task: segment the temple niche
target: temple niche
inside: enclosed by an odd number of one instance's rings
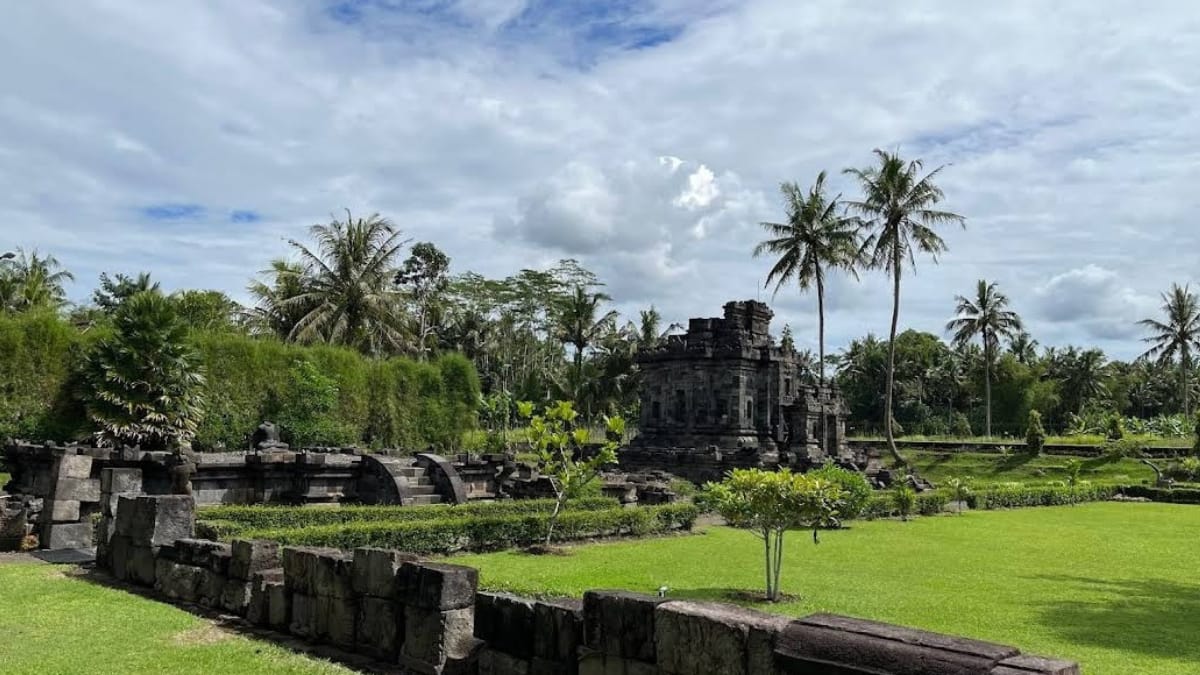
[[[622,463],[688,473],[686,465],[702,466],[715,464],[702,478],[706,480],[720,476],[709,475],[736,466],[794,466],[800,469],[830,461],[851,461],[845,442],[846,408],[835,386],[818,386],[803,382],[796,352],[776,344],[769,331],[773,313],[765,303],[751,300],[725,303],[723,318],[691,318],[686,334],[669,336],[661,346],[638,353],[641,378],[639,434],[622,454]],[[689,452],[714,457],[707,461],[684,455]]]

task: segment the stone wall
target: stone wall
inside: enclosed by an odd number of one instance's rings
[[[149,588],[165,599],[210,607],[245,618],[251,624],[399,666],[405,673],[458,673],[474,675],[704,675],[716,673],[734,675],[1079,675],[1075,663],[1022,655],[1017,648],[827,614],[817,614],[795,620],[723,604],[674,600],[621,591],[588,591],[581,600],[539,600],[477,590],[477,572],[473,568],[421,561],[403,553],[379,549],[336,550],[278,546],[272,542],[238,540],[228,544],[192,539],[194,501],[182,496],[119,498],[114,534],[100,561],[116,579]]]

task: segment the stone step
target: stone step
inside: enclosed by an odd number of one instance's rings
[[[442,500],[440,495],[434,494],[419,494],[417,495],[413,495],[406,500],[408,505],[427,505],[440,504]]]
[[[408,489],[410,495],[431,495],[436,494],[436,489],[433,485],[410,485]]]

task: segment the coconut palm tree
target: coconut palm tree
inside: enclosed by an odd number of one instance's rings
[[[1154,358],[1162,365],[1178,359],[1180,393],[1185,415],[1191,414],[1189,378],[1193,365],[1193,352],[1200,352],[1200,302],[1187,285],[1183,287],[1173,283],[1170,291],[1161,295],[1163,302],[1161,308],[1166,320],[1144,319],[1138,323],[1147,328],[1152,334],[1143,339],[1152,345],[1142,356],[1146,358]]]
[[[574,348],[573,363],[577,381],[582,372],[583,352],[609,330],[613,330],[618,313],[614,310],[599,314],[603,303],[611,301],[610,296],[601,292],[591,293],[582,286],[576,286],[573,293],[563,301],[555,318],[555,335],[561,344],[571,344]]]
[[[58,309],[67,302],[63,283],[74,280],[74,276],[62,267],[58,260],[52,255],[40,256],[36,250],[27,254],[22,248],[0,260],[0,309],[12,312],[17,312],[35,308],[45,308]]]
[[[392,284],[399,254],[407,242],[389,220],[377,214],[355,220],[347,210],[345,221],[334,219],[329,224],[312,226],[309,231],[316,244],[314,249],[293,239],[288,242],[299,255],[299,267],[276,268],[287,283],[297,285],[301,292],[280,300],[279,307],[286,312],[302,310],[300,317],[290,329],[288,337],[297,341],[341,344],[354,347],[367,354],[377,355],[400,349],[405,339],[398,311],[400,297]],[[298,279],[285,279],[298,273]]]
[[[1027,331],[1019,330],[1014,335],[1010,336],[1008,346],[1009,353],[1013,354],[1017,361],[1025,365],[1032,365],[1037,359],[1037,350],[1039,343]]]
[[[959,345],[965,345],[977,336],[981,339],[984,357],[985,385],[986,436],[992,436],[991,373],[1001,338],[1013,339],[1022,329],[1022,322],[1016,313],[1008,309],[1008,297],[997,290],[997,283],[979,279],[974,299],[956,295],[956,318],[947,323],[946,330],[953,333],[953,341]]]
[[[787,283],[794,280],[802,292],[815,286],[818,306],[818,355],[819,383],[825,383],[825,326],[824,307],[826,276],[830,268],[842,268],[854,274],[858,251],[858,220],[845,215],[839,201],[841,194],[829,199],[825,189],[826,172],[822,171],[806,194],[795,182],[783,182],[779,188],[784,197],[787,223],[761,222],[769,237],[753,249],[753,256],[771,255],[777,259],[767,276],[765,286],[775,283],[775,294]]]
[[[946,244],[934,229],[939,226],[957,224],[965,227],[965,219],[960,215],[935,208],[944,198],[944,193],[934,181],[943,166],[921,176],[924,167],[920,159],[906,163],[898,154],[875,149],[878,165],[865,168],[848,168],[844,172],[855,177],[862,188],[861,200],[847,202],[847,208],[861,217],[865,228],[869,233],[859,250],[871,267],[884,270],[893,276],[893,304],[889,340],[884,425],[890,453],[898,463],[908,464],[895,445],[892,414],[895,367],[895,344],[898,321],[902,272],[905,262],[914,267],[917,252],[930,254],[936,264],[938,254],[946,250]]]

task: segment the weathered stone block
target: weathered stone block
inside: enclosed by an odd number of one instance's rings
[[[224,543],[201,539],[188,539],[177,539],[172,546],[179,562],[200,567],[213,569],[213,556],[230,550],[230,546]]]
[[[340,551],[315,555],[312,559],[313,570],[312,575],[312,589],[315,595],[336,598],[354,598],[352,567],[353,557]]]
[[[198,568],[165,558],[160,555],[156,560],[156,577],[155,588],[166,597],[177,600],[188,602],[195,602],[202,579],[202,571]]]
[[[127,533],[138,545],[149,546],[159,546],[170,544],[179,539],[194,537],[194,502],[192,497],[184,495],[168,495],[166,496],[140,496],[130,500],[121,497],[118,510],[118,533]],[[126,504],[131,500],[134,505],[127,517],[125,513]]]
[[[653,665],[640,660],[628,659],[589,650],[581,655],[578,665],[578,675],[658,675],[658,669]],[[853,675],[849,673],[827,673],[823,671],[818,675]],[[720,672],[713,670],[713,674]]]
[[[282,582],[278,583],[272,583],[267,584],[268,618],[268,623],[272,628],[283,630],[288,626],[291,619],[291,605],[292,595]]]
[[[200,570],[200,582],[197,594],[197,601],[201,604],[208,607],[219,607],[222,593],[223,593],[227,578],[207,568],[196,568]]]
[[[99,479],[85,478],[60,478],[54,491],[54,500],[70,500],[82,502],[99,502],[101,498]]]
[[[273,584],[282,587],[283,569],[275,569],[255,572],[250,581],[250,594],[246,612],[246,617],[251,623],[262,626],[269,625],[270,610],[269,606],[270,600],[270,589]]]
[[[519,658],[501,651],[489,647],[482,650],[478,658],[479,675],[532,675],[532,663],[528,660]]]
[[[1017,655],[1004,660],[990,672],[990,675],[1080,675],[1081,671],[1078,663],[1029,655]]]
[[[356,643],[357,621],[359,612],[357,599],[353,597],[340,597],[324,596],[319,599],[319,603],[326,615],[324,632],[319,634],[322,638],[339,647],[352,651]]]
[[[129,537],[117,534],[110,539],[106,548],[106,556],[100,560],[107,568],[113,577],[119,580],[127,579],[128,572],[128,561],[129,549],[133,547]]]
[[[330,556],[342,556],[346,555],[337,549],[312,547],[284,547],[283,552],[283,567],[285,575],[285,583],[290,591],[313,596],[317,595],[317,565],[316,558],[323,555]]]
[[[812,674],[815,668],[825,668],[819,672],[838,672],[833,666],[841,666],[849,672],[882,672],[892,675],[953,675],[988,674],[997,663],[1018,654],[1018,650],[1012,647],[923,631],[875,622],[827,614],[816,614],[790,623],[780,634],[776,652],[776,672],[798,675]]]
[[[358,593],[383,598],[393,598],[403,591],[398,580],[401,566],[406,562],[414,562],[418,559],[415,555],[388,549],[363,547],[353,551],[353,588]]]
[[[56,522],[73,521],[78,521],[80,518],[80,502],[73,500],[55,499],[50,506],[50,513],[51,520]]]
[[[364,596],[360,602],[357,639],[359,649],[377,659],[394,663],[398,656],[399,640],[404,635],[403,620],[403,610],[393,600],[368,596]]]
[[[245,617],[250,600],[251,584],[245,580],[229,578],[225,583],[220,598],[220,607],[228,612]]]
[[[481,592],[476,594],[474,635],[489,643],[493,649],[498,649],[519,659],[530,659],[534,654],[534,643],[536,630],[534,604],[530,600],[506,594]]]
[[[727,673],[731,675],[748,675],[751,671],[750,636],[752,627],[762,631],[764,639],[756,640],[756,670],[765,662],[767,670],[759,670],[755,675],[771,674],[772,649],[770,636],[784,629],[789,623],[788,619],[724,604],[673,601],[658,605],[654,616],[658,668],[666,675],[702,675],[714,672]]]
[[[435,563],[421,563],[405,562],[401,571],[406,587],[405,604],[411,607],[441,611],[466,608],[473,605],[477,587],[478,571],[473,568],[455,565]]]
[[[470,607],[442,611],[409,605],[405,609],[405,637],[401,652],[401,664],[423,672],[435,672],[428,668],[439,668],[452,658],[464,658],[471,653],[476,643],[473,633],[474,610]]]
[[[127,580],[146,586],[154,587],[156,580],[156,556],[153,548],[142,546],[138,546],[135,541],[133,546],[128,549]]]
[[[644,661],[652,663],[656,661],[654,620],[655,608],[666,601],[665,599],[623,591],[587,591],[584,596],[583,604],[585,645],[613,656]]]
[[[291,606],[289,632],[297,636],[313,639],[317,639],[324,631],[325,621],[317,597],[297,592],[291,595]]]
[[[247,540],[235,539],[230,547],[232,556],[229,568],[229,577],[249,581],[254,573],[280,567],[280,548],[277,542],[265,540]]]
[[[73,479],[86,479],[90,476],[93,462],[93,457],[86,455],[66,454],[61,459],[59,465],[59,477]]]
[[[578,663],[576,659],[567,662],[563,662],[534,657],[531,661],[531,667],[530,671],[531,675],[577,675],[578,671]]]
[[[100,471],[100,481],[102,493],[117,494],[136,494],[142,492],[142,470],[133,468],[105,468]]]
[[[42,543],[43,547],[53,550],[64,549],[75,549],[90,548],[93,544],[93,534],[94,528],[90,522],[82,522],[80,523],[56,523],[47,525],[43,531],[43,538]]]
[[[582,602],[574,599],[561,599],[563,600],[540,601],[534,604],[535,627],[534,632],[534,652],[535,656],[552,661],[564,663],[574,663],[577,659],[578,648],[583,642],[583,621]]]

